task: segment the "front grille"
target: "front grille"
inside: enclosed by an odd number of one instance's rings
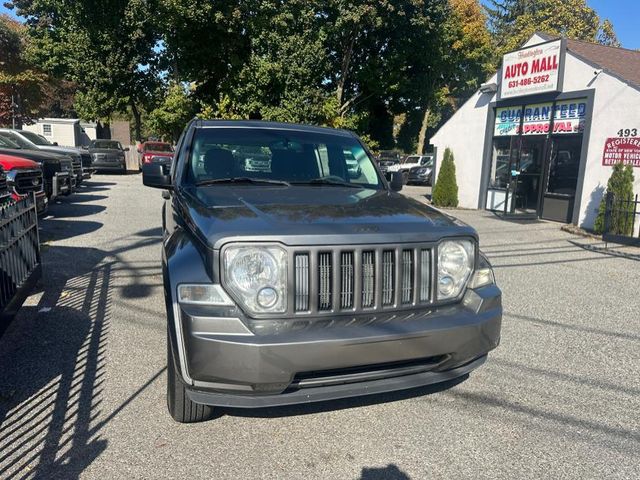
[[[81,162],[83,167],[87,168],[91,166],[92,160],[91,155],[88,153],[81,153]]]
[[[43,186],[42,171],[32,170],[25,170],[23,171],[15,171],[12,181],[13,188],[17,194],[24,195],[33,192],[38,192],[42,190]]]
[[[330,251],[319,249],[304,251],[293,252],[293,314],[366,311],[376,309],[391,309],[431,303],[432,299],[432,246],[410,245],[397,247],[379,246],[348,248],[340,248]]]
[[[74,176],[80,174],[82,170],[82,162],[80,153],[76,154],[71,153],[67,155],[71,158],[72,168],[72,172]]]

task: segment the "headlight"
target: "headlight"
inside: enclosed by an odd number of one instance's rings
[[[286,253],[282,248],[275,246],[229,246],[224,251],[224,276],[225,284],[236,299],[249,311],[253,313],[282,313],[286,311],[287,258]]]
[[[469,240],[448,240],[440,243],[438,247],[438,289],[437,296],[438,300],[443,300],[452,299],[458,297],[465,287],[474,268],[474,244]]]

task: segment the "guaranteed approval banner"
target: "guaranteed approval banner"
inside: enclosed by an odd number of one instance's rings
[[[500,98],[504,99],[539,93],[558,91],[563,58],[562,51],[562,40],[556,40],[509,53],[503,55],[502,72],[500,91]]]
[[[605,143],[602,165],[607,166],[611,166],[618,163],[622,163],[630,165],[634,167],[640,167],[640,137],[622,138],[616,137],[614,138],[608,138]]]

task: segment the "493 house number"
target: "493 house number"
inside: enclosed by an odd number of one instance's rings
[[[638,129],[637,128],[633,128],[631,129],[627,128],[625,129],[621,129],[617,132],[617,136],[620,137],[636,137],[638,133]]]

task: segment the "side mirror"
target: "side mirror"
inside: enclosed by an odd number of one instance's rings
[[[53,142],[52,145],[54,146],[58,146],[58,142]]]
[[[390,186],[393,191],[398,192],[402,190],[404,183],[404,176],[403,172],[399,171],[400,172],[394,172],[392,175],[391,182]]]
[[[122,150],[126,152],[130,150],[130,148],[128,147],[126,147]]]
[[[171,189],[172,187],[170,175],[165,174],[161,164],[152,164],[143,164],[142,172],[143,178],[143,184],[148,187],[166,189]]]

